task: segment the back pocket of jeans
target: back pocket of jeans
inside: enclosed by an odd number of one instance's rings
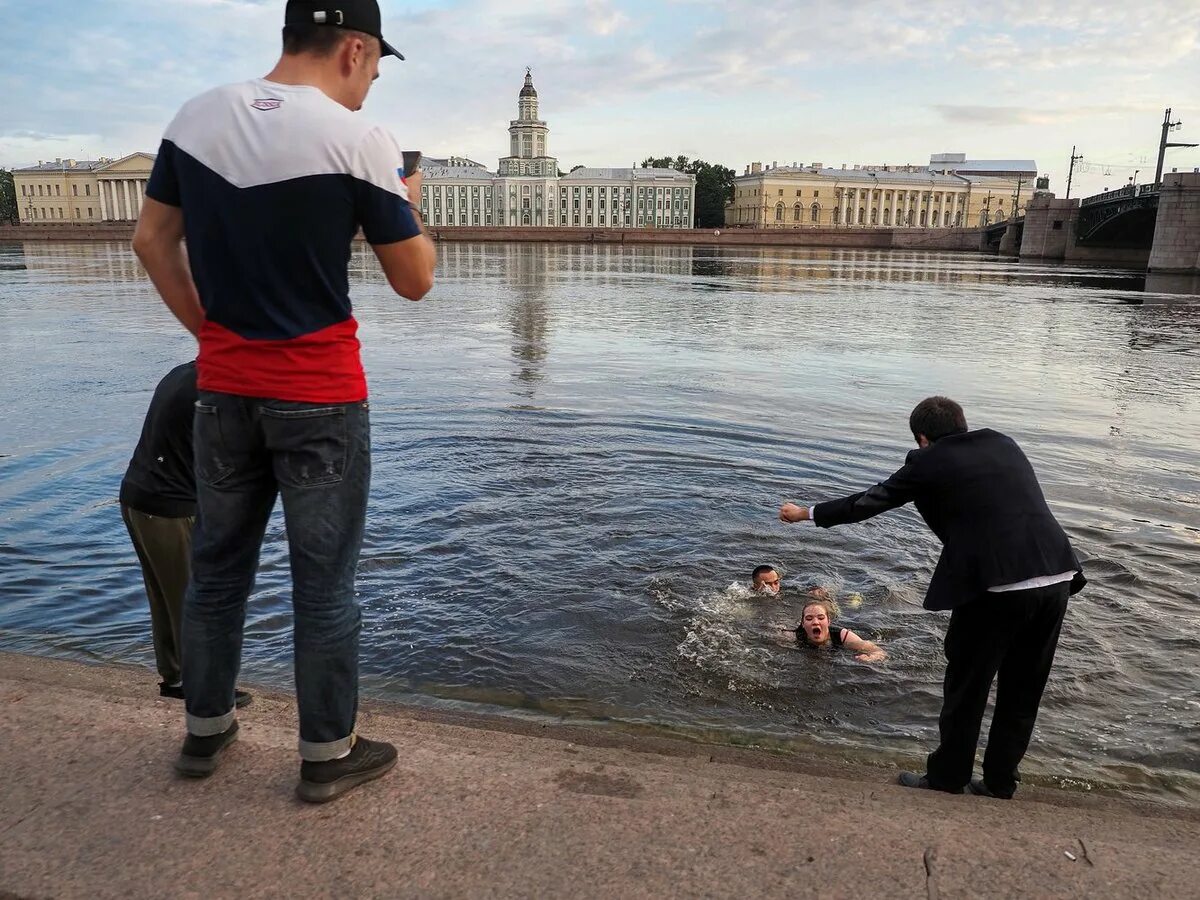
[[[285,408],[264,406],[261,412],[268,445],[274,454],[276,479],[280,482],[293,487],[303,487],[335,484],[341,481],[345,470],[348,442],[344,406]]]
[[[224,439],[220,424],[219,409],[215,406],[197,402],[194,405],[194,453],[195,471],[197,479],[210,486],[217,486],[235,472]]]

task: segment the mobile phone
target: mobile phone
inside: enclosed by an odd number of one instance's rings
[[[402,151],[403,161],[403,177],[407,178],[417,171],[420,165],[422,159],[422,155],[420,151],[406,150]]]

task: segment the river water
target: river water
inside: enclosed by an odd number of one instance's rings
[[[1024,266],[976,255],[799,249],[442,244],[437,287],[420,305],[394,298],[367,250],[354,250],[353,289],[372,394],[375,475],[358,586],[364,611],[363,688],[368,695],[683,733],[704,739],[916,764],[935,741],[946,617],[919,608],[938,548],[911,509],[829,532],[777,523],[779,502],[826,499],[866,486],[899,466],[910,445],[906,413],[924,395],[946,392],[963,402],[972,425],[996,427],[1021,441],[1085,564],[1092,585],[1071,607],[1025,776],[1079,790],[1105,786],[1184,802],[1200,799],[1200,304],[1144,294],[1132,272]],[[153,664],[146,599],[114,498],[154,383],[194,347],[159,303],[125,244],[33,242],[0,246],[0,648],[87,659]],[[277,511],[248,618],[244,678],[289,686],[291,641],[286,552]],[[799,591],[821,583],[839,594],[843,620],[891,652],[881,666],[779,645],[770,626],[797,618]],[[791,595],[771,603],[746,596],[748,570],[764,560],[779,566]]]

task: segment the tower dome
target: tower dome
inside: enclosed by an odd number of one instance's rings
[[[531,70],[527,68],[524,84],[519,95],[520,98],[537,98],[537,93],[532,80]]]

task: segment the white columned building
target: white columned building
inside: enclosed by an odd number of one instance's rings
[[[155,158],[154,154],[137,152],[116,160],[110,161],[96,170],[102,218],[105,221],[122,222],[135,221],[141,213],[145,191]]]
[[[558,160],[549,153],[548,124],[539,117],[539,98],[529,69],[518,97],[518,118],[509,122],[509,154],[499,160],[498,170],[494,174],[481,164],[465,158],[428,159],[424,162],[421,207],[424,219],[430,227],[465,226],[623,228],[692,228],[695,214],[695,176],[672,169],[578,167],[568,175],[560,175]]]

